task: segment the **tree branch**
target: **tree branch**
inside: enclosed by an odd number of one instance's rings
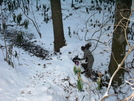
[[[32,20],[34,19],[32,19],[26,14],[25,13],[21,7],[20,7],[25,16],[30,20],[31,20],[35,27],[41,39],[41,34],[38,27],[34,21]]]
[[[110,79],[108,87],[104,95],[99,101],[102,101],[109,96],[108,93],[110,89],[112,81],[117,72],[121,69],[124,62],[127,57],[132,51],[134,48],[134,46],[132,46],[132,48],[128,50],[128,52],[127,53],[123,59],[119,65],[118,63],[118,67]]]

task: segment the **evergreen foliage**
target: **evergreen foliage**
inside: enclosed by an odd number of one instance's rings
[[[77,75],[78,79],[77,80],[77,87],[79,91],[82,91],[83,87],[83,85],[81,75],[81,69],[76,67],[75,65],[74,67],[73,71],[74,69],[74,74]]]
[[[6,23],[2,23],[2,26],[4,30],[7,28]]]
[[[23,24],[25,29],[27,29],[29,24],[29,20],[25,19],[27,20],[24,20]]]
[[[13,12],[12,18],[13,16],[13,21],[16,22],[16,16]]]
[[[82,80],[80,77],[77,81],[77,86],[79,91],[82,91],[83,87]]]
[[[98,77],[97,84],[98,84],[98,88],[96,89],[100,90],[101,88],[101,77]]]
[[[23,36],[22,32],[21,32],[17,34],[17,36],[16,43],[17,41],[20,45],[21,44],[23,40]]]
[[[77,70],[75,65],[74,67],[73,71],[74,69],[74,74],[76,75],[77,74]]]
[[[17,15],[17,22],[19,25],[22,20],[22,14],[18,14],[20,15]]]
[[[2,5],[3,0],[0,0],[0,5]]]

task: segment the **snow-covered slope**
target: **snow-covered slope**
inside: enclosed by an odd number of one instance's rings
[[[88,42],[92,42],[91,50],[95,48],[97,43],[96,39],[97,40],[100,36],[100,40],[102,43],[97,44],[97,47],[93,53],[95,59],[93,69],[98,71],[104,74],[108,70],[108,66],[110,57],[111,43],[112,33],[112,27],[110,27],[109,31],[104,31],[107,29],[96,31],[100,28],[96,24],[96,27],[91,26],[91,18],[93,22],[98,21],[101,23],[105,23],[107,20],[107,16],[110,15],[107,11],[107,9],[100,13],[97,11],[93,10],[87,13],[85,8],[92,6],[91,1],[89,0],[84,0],[84,2],[80,4],[75,2],[77,7],[81,4],[81,8],[76,10],[73,8],[71,8],[71,4],[72,0],[61,0],[63,17],[64,31],[65,36],[67,45],[61,48],[61,53],[54,53],[53,48],[53,35],[52,20],[49,20],[47,24],[43,21],[43,17],[42,15],[43,9],[37,12],[36,7],[34,0],[31,4],[33,8],[34,14],[37,23],[42,34],[42,38],[39,37],[36,31],[32,22],[30,22],[29,29],[26,29],[18,27],[13,27],[12,30],[18,29],[28,33],[33,33],[35,38],[29,40],[49,51],[48,58],[43,60],[20,48],[13,46],[13,55],[16,50],[18,54],[17,57],[11,56],[14,64],[14,69],[4,60],[5,56],[5,49],[0,48],[0,101],[98,101],[106,91],[105,85],[101,90],[97,90],[97,83],[92,81],[88,78],[86,78],[84,74],[80,75],[83,81],[83,91],[79,92],[77,88],[77,77],[73,71],[74,63],[72,62],[72,58],[77,55],[82,58],[83,53],[80,49],[81,46]],[[119,93],[119,96],[111,96],[106,99],[106,101],[117,101],[119,98],[122,99],[130,95],[134,91],[130,88],[131,86],[125,83],[119,88],[122,93]],[[48,8],[50,5],[49,0],[40,0],[38,4],[45,4]],[[134,77],[134,76],[131,72],[130,75],[125,74],[125,80],[127,80]],[[4,46],[3,37],[4,36],[0,35],[0,45]],[[7,22],[13,24],[11,15]],[[131,61],[133,57],[131,52],[131,57],[127,58],[127,62]],[[14,12],[18,14],[23,11],[19,9]],[[109,94],[114,94],[114,90],[111,88]],[[33,19],[33,15],[30,11],[29,17]],[[51,10],[49,10],[47,15],[51,16]],[[96,40],[84,41],[91,38]],[[71,33],[71,38],[69,35],[69,26]],[[108,22],[107,25],[113,24],[112,22]],[[23,20],[26,18],[23,14]]]

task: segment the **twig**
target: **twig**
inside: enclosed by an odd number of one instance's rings
[[[117,65],[118,65],[118,62],[117,62],[113,53],[112,51],[112,54],[113,58]]]
[[[128,101],[129,99],[133,101],[134,99],[134,92],[131,94],[132,95],[121,101]]]
[[[41,34],[39,30],[37,25],[36,24],[33,20],[34,19],[32,19],[26,14],[25,13],[21,7],[20,7],[25,16],[30,20],[31,20],[35,27],[41,39]]]
[[[109,96],[108,93],[110,89],[111,85],[112,82],[114,77],[119,70],[121,69],[124,62],[127,57],[131,52],[134,48],[134,46],[132,46],[132,48],[128,50],[128,52],[127,53],[123,59],[119,65],[118,63],[118,67],[110,79],[108,87],[104,95],[99,101],[102,101]]]
[[[130,45],[127,39],[127,36],[126,31],[128,26],[127,26],[129,22],[129,20],[122,15],[122,13],[119,14],[121,15],[123,19],[127,19],[127,23],[124,30],[125,34],[125,38],[128,46],[129,49],[130,47]],[[129,17],[130,19],[130,16]]]
[[[127,81],[125,82],[131,85],[134,85],[134,83],[131,83]]]
[[[109,94],[111,95],[107,95],[103,97],[100,101],[102,101],[110,96],[116,95],[118,94]]]

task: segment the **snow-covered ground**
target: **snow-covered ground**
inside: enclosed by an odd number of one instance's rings
[[[82,5],[81,9],[74,10],[71,6],[71,0],[61,0],[62,6],[63,19],[64,31],[66,42],[67,45],[61,48],[61,53],[54,54],[53,43],[53,33],[52,20],[49,20],[48,23],[45,23],[41,14],[42,9],[37,12],[34,0],[32,3],[34,14],[40,30],[42,34],[42,38],[39,37],[31,21],[29,27],[27,30],[23,28],[16,27],[12,29],[19,29],[24,31],[28,33],[33,33],[35,38],[30,41],[34,41],[37,40],[35,44],[39,45],[45,49],[49,51],[49,58],[43,60],[37,57],[32,55],[20,48],[13,46],[13,54],[16,50],[18,54],[16,59],[13,55],[12,59],[15,66],[13,69],[4,59],[5,57],[5,49],[0,48],[0,89],[0,101],[98,101],[102,97],[106,90],[106,87],[102,87],[102,90],[97,90],[97,83],[92,81],[88,78],[86,78],[84,74],[81,75],[83,82],[83,92],[78,91],[77,86],[77,77],[73,71],[74,64],[71,59],[76,56],[82,57],[83,53],[80,49],[80,47],[88,42],[92,42],[91,50],[93,50],[97,43],[95,40],[85,41],[85,35],[87,32],[86,39],[90,39],[92,35],[92,39],[98,39],[99,36],[101,36],[99,40],[106,44],[98,43],[97,47],[93,53],[95,59],[93,69],[98,71],[104,74],[108,70],[109,60],[110,60],[111,44],[112,34],[112,27],[107,31],[103,30],[99,30],[97,33],[93,33],[99,29],[98,25],[97,27],[90,26],[91,23],[86,23],[91,21],[88,18],[92,19],[93,22],[98,21],[104,24],[110,14],[105,10],[101,12],[101,15],[98,11],[92,10],[87,15],[85,7],[91,6],[91,0],[84,0],[84,3],[78,4],[77,2],[76,6]],[[116,96],[111,96],[106,99],[106,101],[118,101],[118,99],[122,99],[130,96],[133,91],[130,85],[125,83],[119,87],[119,91],[122,91]],[[134,78],[133,74],[134,70],[133,69],[129,75],[125,73],[125,80],[132,79]],[[44,4],[50,6],[49,0],[40,0],[38,4]],[[132,52],[126,61],[130,63],[133,57],[133,53]],[[0,41],[0,45],[4,46],[3,37],[4,36],[0,35],[1,40]],[[108,94],[114,94],[114,89],[113,91],[112,86]],[[16,10],[14,14],[19,14],[21,10]],[[8,22],[11,23],[12,17],[8,17]],[[30,11],[29,17],[33,19],[33,15]],[[71,37],[68,35],[69,31],[68,27],[70,27]],[[50,17],[51,15],[51,9],[47,12]],[[112,25],[114,22],[108,22],[107,25]],[[26,18],[23,14],[23,20]],[[112,8],[114,11],[114,6]],[[74,32],[79,34],[74,34]]]

